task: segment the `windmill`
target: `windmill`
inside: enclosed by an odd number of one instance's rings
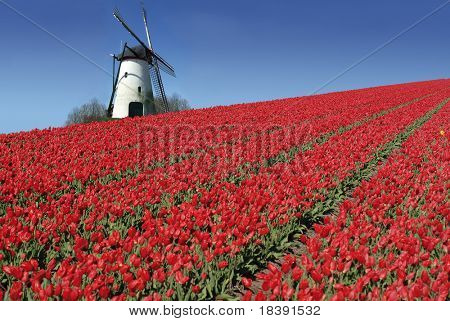
[[[168,104],[164,88],[160,71],[163,71],[170,75],[175,77],[175,69],[153,50],[150,36],[145,8],[142,5],[142,12],[147,38],[147,44],[139,38],[135,32],[131,29],[121,16],[117,8],[114,10],[113,15],[139,44],[131,47],[126,43],[123,45],[121,53],[117,55],[112,55],[113,59],[113,88],[108,108],[108,115],[113,118],[121,118],[148,115],[156,113],[156,104],[160,105],[164,113],[168,111]],[[119,65],[116,73],[115,61],[119,61]]]

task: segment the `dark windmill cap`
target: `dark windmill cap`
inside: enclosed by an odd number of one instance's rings
[[[126,47],[124,52],[119,54],[117,57],[118,60],[121,61],[129,59],[139,59],[147,61],[147,54],[146,50],[147,49],[142,46],[138,45],[130,48]]]

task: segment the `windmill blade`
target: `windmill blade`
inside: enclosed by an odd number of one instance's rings
[[[151,51],[145,43],[134,33],[121,16],[120,13],[116,7],[113,13],[114,16],[122,25],[139,43],[141,45],[148,50]]]
[[[163,110],[163,112],[168,112],[169,108],[167,99],[162,81],[161,75],[157,64],[154,65],[150,67],[150,74],[152,82],[154,89],[154,93],[155,105],[160,104]]]
[[[153,50],[151,41],[150,36],[148,24],[147,15],[143,2],[141,0],[141,3],[143,18],[146,31],[147,37],[148,42],[151,53],[157,61],[157,63],[160,69],[161,70],[174,77],[176,77],[174,68],[169,64],[160,56],[155,52]]]
[[[158,65],[161,66],[165,66],[161,68],[162,70],[175,77],[175,71],[173,67],[168,63],[160,56],[155,52],[153,52],[151,53],[157,62]]]
[[[168,68],[158,60],[155,59],[157,64],[158,64],[159,69],[162,71],[163,71],[171,76],[176,77],[176,75],[174,71]],[[150,68],[153,68],[151,65]]]
[[[144,23],[146,31],[147,39],[150,50],[153,50],[152,47],[148,25],[147,18],[146,10],[145,10],[143,2],[141,0],[142,11]]]

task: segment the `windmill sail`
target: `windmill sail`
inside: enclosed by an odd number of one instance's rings
[[[159,67],[159,69],[174,77],[176,77],[175,71],[173,67],[169,64],[162,58],[156,53],[154,52],[152,53]]]
[[[160,70],[163,71],[171,76],[176,77],[176,75],[173,69],[169,69],[169,68],[158,60],[156,60],[156,62]]]
[[[163,112],[168,112],[168,103],[163,84],[158,64],[155,64],[150,66],[150,75],[154,89],[154,95],[155,105],[160,107],[161,108]]]
[[[147,17],[146,11],[142,2],[141,2],[143,18],[146,31],[146,34],[149,47],[150,50],[153,50],[151,42],[149,30],[148,26]]]
[[[146,44],[137,36],[124,20],[121,16],[119,10],[116,8],[113,13],[114,16],[131,35],[137,40],[139,44],[148,49]]]

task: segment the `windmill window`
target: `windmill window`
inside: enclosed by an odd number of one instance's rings
[[[138,92],[141,93],[141,86],[138,87]]]

